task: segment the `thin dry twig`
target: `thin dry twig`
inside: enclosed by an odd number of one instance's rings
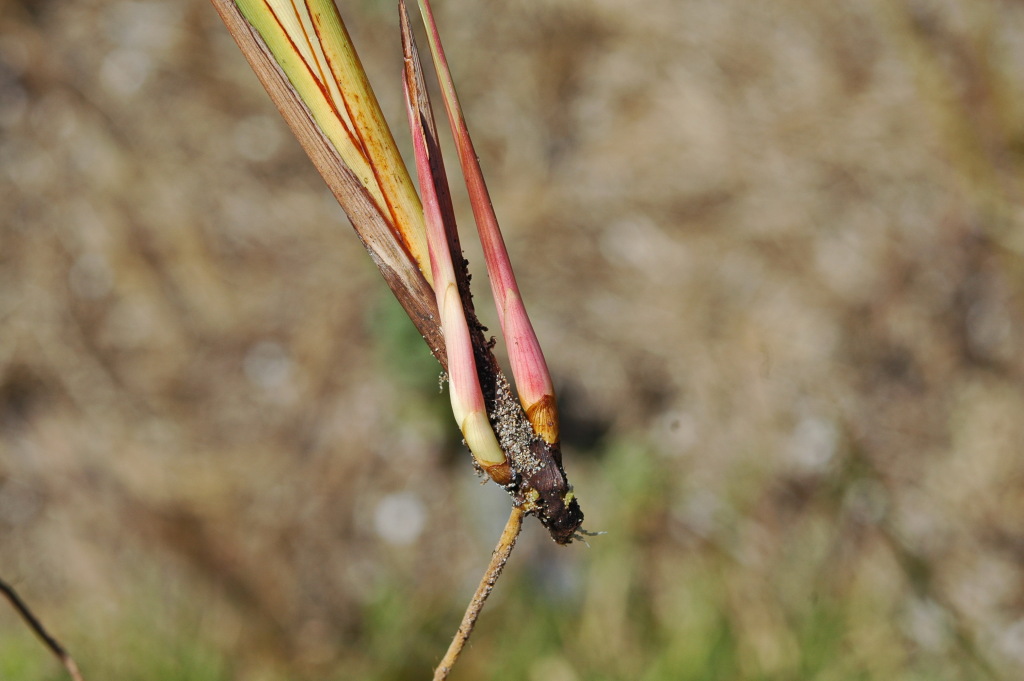
[[[75,661],[63,646],[49,633],[27,605],[7,582],[0,580],[0,589],[14,608],[34,633],[41,639],[44,644],[58,659],[66,669],[73,681],[84,681]]]
[[[433,681],[445,681],[459,657],[475,626],[478,617],[486,601],[503,570],[520,533],[525,512],[520,506],[513,506],[509,519],[495,549],[487,569],[465,613],[461,623],[445,655],[435,671]]]

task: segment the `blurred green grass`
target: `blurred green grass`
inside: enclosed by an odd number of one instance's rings
[[[670,523],[663,508],[672,483],[657,466],[657,455],[624,442],[609,445],[595,463],[577,470],[592,507],[614,508],[603,531],[573,566],[562,565],[545,549],[543,531],[528,532],[526,548],[516,555],[453,678],[591,680],[782,679],[968,679],[993,677],[993,672],[968,641],[958,641],[954,625],[935,614],[939,606],[921,593],[921,626],[933,627],[933,650],[907,647],[904,629],[913,613],[876,588],[875,576],[854,574],[843,558],[850,532],[844,513],[831,508],[833,491],[826,490],[784,535],[776,562],[766,574],[753,556],[744,556],[739,524],[744,509],[716,533],[725,541],[697,539],[666,551]],[[82,629],[66,631],[67,621],[57,621],[57,631],[77,644],[79,660],[93,678],[188,680],[307,678],[295,672],[279,650],[248,647],[242,658],[219,651],[213,641],[225,642],[216,607],[212,611],[199,590],[166,574],[142,578],[148,586],[121,594],[128,611],[102,617],[102,636],[91,630],[97,611],[69,618]],[[318,678],[389,680],[420,678],[436,661],[461,613],[463,593],[431,594],[406,570],[386,568],[376,578],[356,618],[357,627],[321,639],[325,655],[342,660],[336,670]],[[2,679],[61,678],[37,642],[10,620],[5,625]],[[915,591],[913,571],[895,570],[894,576]],[[244,623],[234,623],[233,636],[248,638]],[[866,560],[876,571],[885,560]]]
[[[463,97],[526,298],[559,385],[568,467],[595,539],[561,550],[530,523],[453,679],[599,680],[604,679],[1017,679],[1024,668],[1024,420],[1024,209],[1024,9],[1018,3],[965,0],[777,3],[580,0],[484,3],[451,1],[437,7]],[[508,511],[502,493],[475,480],[436,382],[438,371],[206,2],[84,0],[74,3],[0,1],[0,532],[0,570],[72,651],[89,679],[423,679],[445,649]],[[401,131],[397,36],[389,3],[357,2],[342,7],[386,112]],[[0,609],[0,679],[57,679],[63,674],[9,610]]]

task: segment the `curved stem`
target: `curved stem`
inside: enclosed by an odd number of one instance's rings
[[[30,628],[61,663],[65,668],[73,681],[83,681],[83,678],[74,660],[62,645],[49,633],[27,605],[7,582],[0,580],[0,590]]]
[[[514,546],[522,527],[524,512],[520,506],[514,506],[508,521],[495,549],[487,569],[465,613],[461,623],[445,655],[435,671],[433,681],[445,681],[460,655],[474,628],[480,613],[495,584],[502,572]]]

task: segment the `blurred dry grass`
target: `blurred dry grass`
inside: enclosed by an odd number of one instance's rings
[[[450,0],[437,7],[463,98],[528,302],[561,389],[568,425],[566,461],[592,528],[610,530],[591,548],[557,549],[534,526],[528,533],[457,677],[543,679],[1011,679],[1024,675],[1024,73],[1024,4],[986,0],[831,2],[542,0],[489,3]],[[506,512],[502,493],[478,484],[455,440],[433,364],[206,2],[0,0],[0,575],[15,584],[90,669],[114,678],[421,678],[439,656]],[[397,37],[393,3],[355,0],[341,6],[386,110],[400,128]],[[55,678],[56,673],[10,613],[0,614],[0,678]]]

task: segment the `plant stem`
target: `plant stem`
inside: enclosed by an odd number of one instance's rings
[[[487,569],[465,613],[461,623],[445,655],[435,671],[433,681],[445,681],[460,655],[474,628],[480,613],[486,601],[505,566],[521,530],[524,514],[523,508],[514,505],[512,511],[493,554]]]
[[[49,633],[27,605],[10,585],[4,581],[0,579],[0,590],[30,628],[42,641],[47,648],[55,655],[65,668],[73,681],[84,681],[74,660],[62,645]]]

